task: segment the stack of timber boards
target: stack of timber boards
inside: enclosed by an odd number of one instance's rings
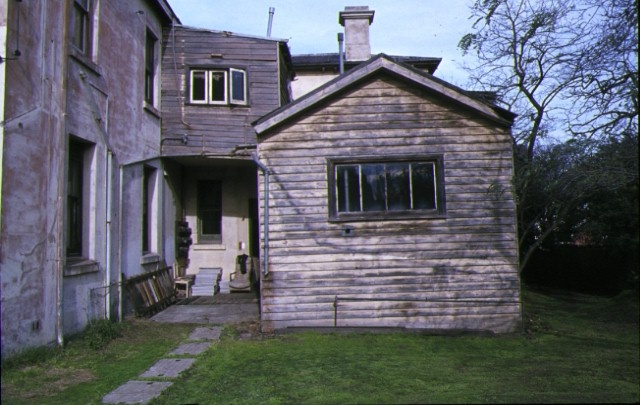
[[[192,296],[212,296],[219,291],[219,282],[221,277],[222,269],[220,268],[201,268],[196,276],[195,281],[192,287]]]
[[[168,267],[130,278],[125,281],[126,286],[135,309],[136,314],[141,315],[147,315],[162,309],[175,301],[175,294],[172,276],[172,268]]]

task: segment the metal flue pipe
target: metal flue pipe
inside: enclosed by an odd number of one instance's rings
[[[269,38],[271,37],[271,33],[273,20],[275,9],[274,7],[270,7],[269,10],[269,15],[267,31],[267,38]]]

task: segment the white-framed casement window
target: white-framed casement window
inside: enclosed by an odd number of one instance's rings
[[[200,104],[219,105],[234,104],[247,105],[247,97],[246,72],[240,69],[232,68],[230,69],[191,69],[189,74],[190,78],[189,101],[193,104]]]
[[[442,217],[445,212],[443,168],[442,156],[390,156],[392,157],[328,158],[329,200],[329,219],[335,221],[400,219]]]

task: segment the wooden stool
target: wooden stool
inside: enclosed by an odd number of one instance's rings
[[[185,292],[185,297],[188,298],[191,296],[191,286],[193,285],[195,277],[193,276],[187,276],[183,277],[179,277],[174,280],[174,282],[176,289],[179,289],[179,287],[184,288]]]

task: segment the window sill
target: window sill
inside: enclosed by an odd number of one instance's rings
[[[330,216],[327,221],[331,223],[354,222],[363,222],[386,221],[413,220],[431,220],[446,219],[446,214],[433,212],[434,213],[392,213],[382,214],[384,213],[376,214],[354,214]]]
[[[192,246],[195,251],[197,251],[218,250],[219,251],[226,250],[226,246],[222,244],[218,244],[214,243],[209,244],[200,242],[201,243]]]
[[[141,265],[154,264],[160,262],[160,257],[158,254],[154,253],[146,253],[141,257],[140,262]]]
[[[145,101],[144,102],[143,107],[145,111],[152,115],[156,118],[160,119],[161,117],[161,112],[156,108],[152,105]]]
[[[249,108],[252,106],[248,104],[225,103],[219,103],[221,104],[213,103],[199,103],[187,102],[186,104],[187,106],[202,107],[210,107],[214,108],[218,107],[218,108],[222,107],[235,108]]]
[[[87,56],[78,50],[73,46],[71,46],[69,55],[75,60],[91,71],[93,73],[99,76],[102,76],[101,70],[99,66],[92,60]]]
[[[63,273],[65,277],[71,276],[75,276],[85,274],[96,273],[100,271],[100,267],[98,262],[83,258],[80,257],[76,258],[67,258]]]

